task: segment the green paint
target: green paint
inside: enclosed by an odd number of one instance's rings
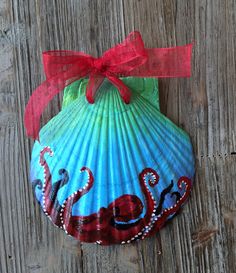
[[[154,106],[159,110],[159,103],[158,80],[153,78],[141,78],[127,77],[125,78],[121,78],[124,83],[129,87],[132,93],[133,97],[140,95],[146,99]],[[67,106],[73,101],[80,97],[81,95],[85,96],[86,87],[89,79],[82,79],[77,81],[76,81],[71,84],[64,89],[64,92],[62,108],[63,110]],[[99,92],[111,92],[116,90],[116,86],[115,88],[106,78],[103,83],[97,92],[96,96],[97,98]],[[105,96],[110,102],[111,102],[109,96]],[[96,97],[95,101],[96,104]]]

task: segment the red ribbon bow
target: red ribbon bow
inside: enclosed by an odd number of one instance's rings
[[[191,60],[192,44],[170,48],[145,48],[140,32],[135,31],[130,33],[126,39],[121,43],[108,50],[99,58],[95,58],[82,52],[70,51],[63,50],[47,51],[43,53],[43,58],[44,68],[46,76],[46,80],[35,90],[30,98],[25,110],[25,124],[27,135],[35,139],[39,139],[40,118],[44,110],[53,97],[68,85],[77,80],[84,77],[89,76],[89,80],[86,90],[86,97],[89,103],[94,103],[95,94],[105,77],[118,89],[125,103],[130,103],[131,93],[127,86],[122,81],[119,77],[125,77],[129,76],[138,77],[189,77],[191,74]]]

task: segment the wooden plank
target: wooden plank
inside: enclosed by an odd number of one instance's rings
[[[1,247],[0,273],[43,272],[66,272],[69,268],[71,272],[80,272],[82,263],[81,259],[80,246],[77,246],[77,242],[72,242],[50,224],[42,213],[38,205],[35,201],[29,182],[29,161],[32,142],[25,138],[23,126],[23,115],[24,107],[29,96],[34,87],[42,80],[42,69],[40,59],[40,54],[38,50],[40,48],[38,36],[37,20],[35,21],[37,10],[37,6],[29,2],[22,5],[22,1],[13,1],[10,6],[10,3],[6,1],[2,5],[3,22],[1,26],[2,39],[0,55],[1,61],[1,85],[0,100],[2,113],[0,117],[1,133],[0,141],[1,145],[0,156],[1,161],[0,176],[1,190],[0,195],[1,229],[0,233]],[[49,108],[46,119],[56,113],[51,113]],[[56,111],[55,105],[52,109]]]
[[[236,4],[234,0],[220,1],[200,0],[177,1],[171,0],[145,0],[141,1],[105,0],[47,0],[43,1],[17,0],[2,0],[0,4],[1,11],[0,20],[0,110],[0,217],[0,273],[92,272],[96,273],[117,272],[151,272],[202,272],[229,273],[234,272],[236,256],[236,202],[235,198],[236,190],[235,178],[236,172],[236,143],[235,139],[236,121],[235,107],[236,103],[235,89],[236,77],[235,55],[236,35],[235,27],[236,21]],[[32,141],[26,138],[23,126],[23,115],[24,107],[33,89],[44,79],[41,62],[41,51],[51,49],[65,49],[82,50],[97,56],[116,43],[121,41],[133,29],[140,30],[148,47],[181,45],[195,40],[192,79],[160,79],[160,99],[162,112],[190,134],[196,156],[196,174],[195,185],[190,199],[179,215],[154,237],[132,245],[103,247],[92,244],[80,244],[51,225],[41,211],[33,196],[29,181],[29,164]],[[61,95],[54,99],[43,115],[43,124],[59,111],[61,104]]]

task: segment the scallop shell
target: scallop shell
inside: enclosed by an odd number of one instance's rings
[[[174,215],[187,199],[191,190],[194,173],[194,159],[191,144],[188,135],[174,124],[161,113],[159,108],[157,79],[147,78],[133,78],[129,77],[121,79],[132,91],[132,100],[130,104],[123,103],[118,90],[106,80],[97,92],[94,104],[89,104],[85,97],[86,79],[75,82],[66,88],[64,92],[63,106],[61,112],[48,122],[40,131],[40,144],[37,140],[33,146],[31,165],[31,179],[37,200],[41,205],[45,213],[56,226],[62,229],[68,234],[83,242],[92,242],[105,245],[111,244],[128,243],[143,239],[153,234],[162,227],[164,223]]]

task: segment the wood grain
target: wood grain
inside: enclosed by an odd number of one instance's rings
[[[111,272],[118,273],[194,272],[234,273],[236,266],[236,166],[236,49],[236,0],[184,0],[180,1],[168,0],[47,0],[1,0],[0,5],[0,158],[0,273],[11,273],[84,272],[102,273]],[[160,79],[160,99],[162,112],[190,134],[196,155],[196,170],[195,185],[190,199],[179,215],[169,223],[154,237],[132,245],[103,247],[91,244],[80,244],[53,227],[43,215],[33,196],[29,180],[29,164],[32,141],[26,138],[23,123],[24,108],[32,91],[44,78],[41,62],[41,51],[52,49],[69,49],[85,51],[96,56],[124,38],[134,28],[141,31],[147,47],[164,47],[185,44],[195,40],[191,79]],[[54,99],[43,115],[42,123],[44,124],[59,111],[61,104],[61,95]]]

